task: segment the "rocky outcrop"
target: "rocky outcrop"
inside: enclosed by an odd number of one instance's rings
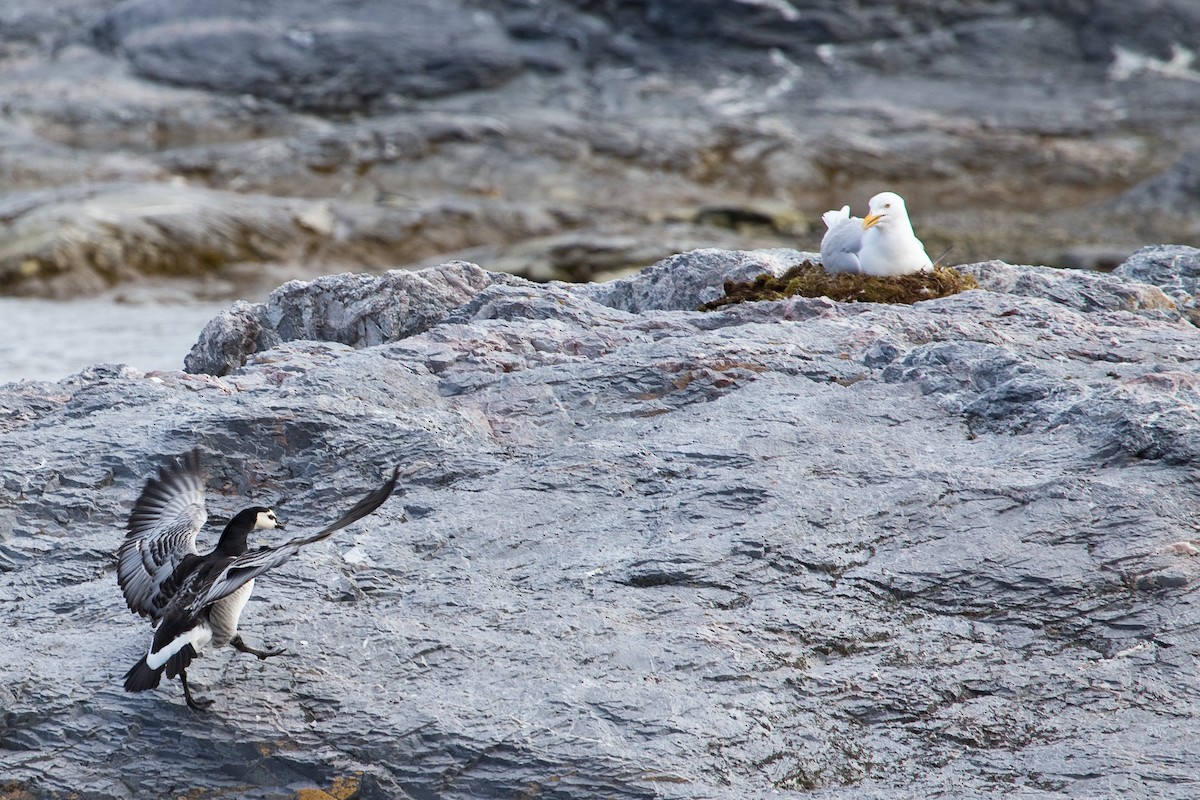
[[[1187,153],[1177,162],[1164,172],[1137,185],[1114,200],[1111,207],[1123,212],[1146,215],[1169,214],[1184,217],[1189,216],[1189,208],[1200,202],[1200,149]]]
[[[342,275],[323,277],[310,283],[293,281],[272,292],[265,303],[253,304],[239,301],[209,322],[185,361],[186,371],[222,376],[245,364],[250,356],[284,342],[300,339],[337,342],[357,348],[396,341],[414,335],[443,320],[485,288],[497,282],[529,292],[532,284],[515,277],[485,271],[474,264],[456,262],[413,272],[393,270],[378,278],[367,275]],[[747,280],[765,272],[777,274],[816,255],[788,250],[744,252],[707,250],[675,255],[631,278],[598,284],[560,285],[555,297],[577,294],[607,306],[636,313],[649,310],[692,310],[720,295],[724,280]]]
[[[414,272],[395,270],[377,278],[369,275],[337,275],[309,282],[293,281],[272,292],[265,303],[253,304],[239,301],[207,324],[184,363],[186,371],[222,376],[242,366],[250,355],[296,339],[336,342],[358,348],[393,342],[422,332],[495,282],[514,283],[521,279],[488,272],[475,265],[458,262]]]
[[[299,265],[309,259],[317,261],[357,261],[379,267],[422,252],[429,231],[444,228],[446,215],[470,227],[453,246],[467,247],[523,228],[529,236],[549,231],[548,215],[490,200],[406,209],[358,203],[274,197],[150,183],[100,184],[13,193],[0,200],[0,214],[8,219],[7,238],[0,246],[0,291],[68,298],[83,287],[95,293],[132,279],[165,278],[210,289],[210,294],[221,294],[223,281],[236,289],[255,292],[264,280],[275,276],[261,264]],[[434,235],[444,244],[452,240],[440,232]]]
[[[572,287],[574,291],[604,305],[635,313],[656,310],[696,310],[703,304],[722,296],[725,280],[744,281],[765,273],[779,276],[795,265],[820,257],[816,253],[779,249],[778,250],[730,253],[718,250],[703,250],[675,255],[632,277],[601,283],[595,283]]]
[[[1116,277],[1129,281],[1139,281],[1159,286],[1179,302],[1186,303],[1200,291],[1200,248],[1175,245],[1155,245],[1140,249],[1114,271]]]
[[[1171,246],[1157,245],[1139,249],[1114,271],[1116,277],[1158,285],[1194,323],[1200,324],[1200,312],[1197,308],[1197,296],[1200,292],[1200,249],[1184,246]]]
[[[93,27],[94,41],[107,51],[120,52],[136,74],[157,81],[206,89],[227,94],[248,94],[302,110],[323,113],[343,113],[374,109],[407,97],[432,97],[494,87],[514,77],[523,65],[518,48],[493,16],[456,0],[407,0],[403,4],[372,0],[334,9],[325,4],[261,3],[251,7],[235,0],[212,0],[182,8],[172,2],[144,1],[123,4],[104,16]]]
[[[97,366],[56,384],[24,382],[0,387],[0,731],[2,790],[20,797],[267,796],[649,798],[1098,796],[1192,797],[1200,694],[1193,687],[1196,486],[1199,333],[1175,305],[1190,276],[1168,272],[1189,254],[1153,251],[1109,277],[987,263],[969,268],[985,288],[904,307],[800,298],[691,311],[721,273],[787,265],[800,253],[689,253],[607,288],[529,285],[458,263],[407,278],[344,276],[283,288],[273,317],[243,306],[245,315],[306,337],[281,342],[221,376]],[[145,695],[124,695],[118,679],[144,650],[148,628],[126,611],[113,576],[123,522],[144,480],[164,459],[198,445],[205,452],[214,524],[249,502],[272,503],[295,531],[329,520],[397,463],[420,467],[380,511],[261,579],[242,621],[246,639],[291,651],[266,663],[223,650],[200,659],[188,674],[214,711],[190,713],[173,684]],[[408,305],[369,304],[370,289]],[[1154,275],[1168,293],[1125,274]]]
[[[256,297],[277,285],[280,263],[295,277],[471,260],[537,279],[587,280],[630,273],[675,252],[698,249],[817,248],[821,211],[848,203],[857,208],[883,187],[903,193],[931,255],[949,250],[953,264],[987,261],[1110,267],[1147,241],[1192,242],[1196,233],[1195,204],[1160,205],[1193,183],[1186,154],[1200,149],[1200,97],[1189,52],[1200,24],[1192,1],[871,3],[641,0],[615,3],[542,0],[267,1],[11,0],[0,11],[0,47],[7,69],[0,90],[0,172],[6,188],[38,201],[25,212],[63,222],[94,220],[49,268],[43,245],[22,219],[0,218],[0,252],[22,269],[3,269],[0,292],[56,296],[94,294],[119,281],[149,281],[173,263],[197,277],[196,293]],[[154,186],[166,207],[198,206],[176,250],[119,192],[93,191],[92,185]],[[196,197],[203,191],[247,220],[246,231]],[[247,265],[269,266],[270,278],[246,290]],[[298,209],[315,225],[270,221]],[[1000,80],[1005,92],[979,92],[980,83]],[[87,202],[64,202],[57,191],[88,195]]]
[[[453,263],[414,272],[392,271],[379,279],[366,275],[327,276],[311,283],[292,282],[273,292],[265,303],[251,304],[240,301],[208,323],[185,361],[186,371],[222,376],[245,364],[251,355],[297,338],[336,342],[356,347],[371,346],[412,336],[443,320],[461,316],[463,312],[449,313],[495,281],[517,288],[517,296],[524,297],[532,289],[528,281],[486,272],[474,264]],[[1135,278],[1135,282],[1103,274],[1027,266],[1017,267],[996,261],[959,267],[977,280],[983,288],[1004,294],[1045,298],[1082,312],[1101,309],[1160,310],[1171,312],[1190,308],[1191,283],[1178,285],[1191,277],[1192,247],[1148,248],[1122,267],[1122,275]],[[819,258],[818,254],[785,249],[734,252],[708,249],[674,255],[631,277],[600,283],[557,285],[555,298],[576,295],[624,312],[693,311],[722,295],[725,281],[747,281],[765,273],[779,276],[801,263]],[[1172,298],[1150,282],[1150,278],[1172,290]],[[1143,256],[1152,251],[1159,257],[1151,262]]]

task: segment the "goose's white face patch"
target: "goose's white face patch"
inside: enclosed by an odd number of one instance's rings
[[[279,522],[273,510],[258,512],[255,525],[255,529],[274,529],[279,527]]]

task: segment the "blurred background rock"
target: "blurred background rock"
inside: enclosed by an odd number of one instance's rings
[[[817,247],[823,210],[849,203],[856,209],[885,187],[905,195],[930,254],[956,264],[988,259],[1105,270],[1143,244],[1200,242],[1200,69],[1193,49],[1200,40],[1200,6],[1190,0],[996,1],[849,4],[828,0],[370,0],[351,4],[302,0],[125,0],[8,0],[0,18],[0,294],[54,299],[91,297],[130,302],[130,324],[159,315],[163,305],[259,298],[286,279],[466,260],[539,280],[602,280],[692,248]]]

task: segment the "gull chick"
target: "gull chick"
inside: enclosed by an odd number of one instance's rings
[[[844,272],[877,276],[905,275],[932,269],[932,263],[919,239],[915,237],[903,198],[892,192],[881,192],[870,199],[868,216],[862,219],[850,216],[849,206],[845,206],[839,211],[829,211],[821,216],[828,229],[821,242],[820,251],[823,266],[830,274]]]

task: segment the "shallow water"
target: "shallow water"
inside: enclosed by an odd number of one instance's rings
[[[58,380],[94,363],[124,363],[143,371],[182,368],[183,360],[208,320],[227,307],[229,303],[125,303],[107,299],[56,301],[34,299],[0,298],[0,384],[25,378],[39,380]]]

